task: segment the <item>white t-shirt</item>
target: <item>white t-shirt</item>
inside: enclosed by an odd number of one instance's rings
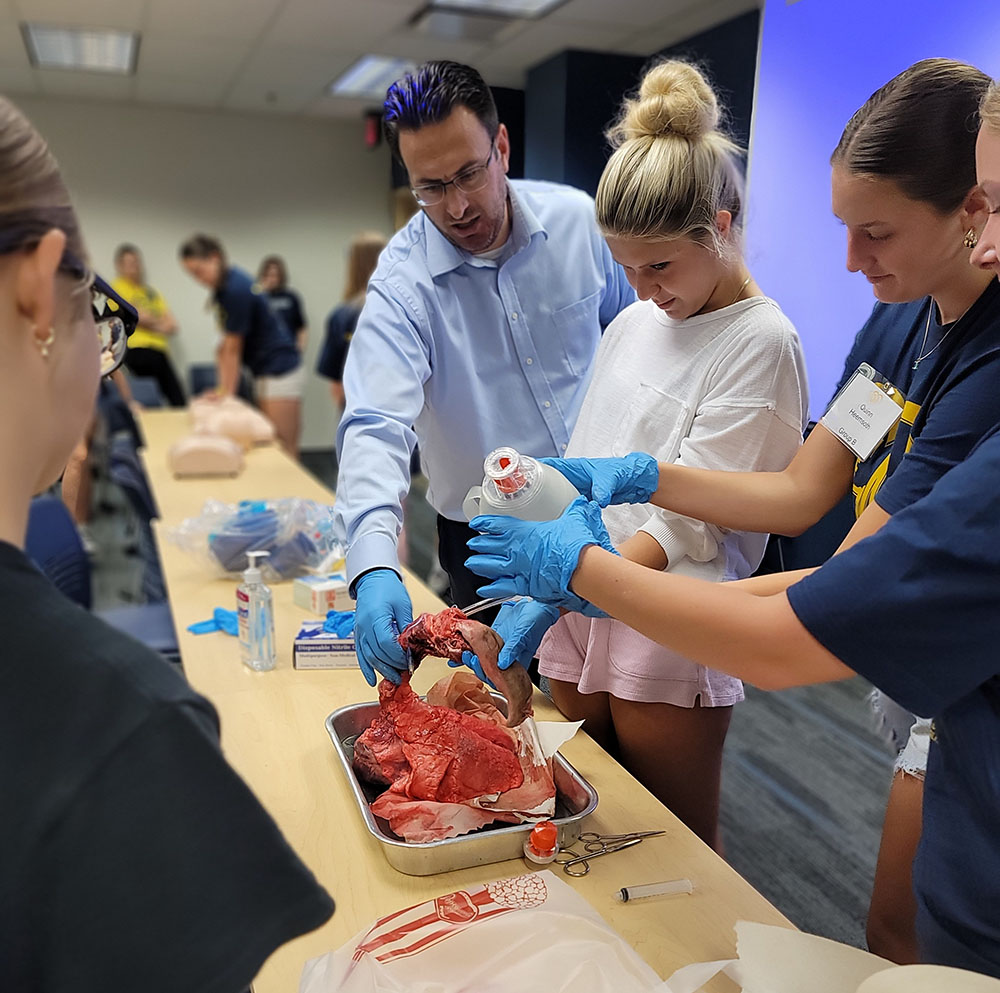
[[[719,310],[680,321],[671,319],[650,301],[638,302],[625,309],[607,328],[598,351],[592,379],[566,453],[570,456],[621,456],[637,450],[650,453],[660,461],[708,469],[738,471],[779,471],[786,467],[800,445],[808,417],[807,379],[799,339],[793,326],[774,301],[764,297],[752,297]],[[731,531],[648,506],[607,507],[603,518],[615,545],[642,529],[663,547],[670,571],[714,581],[742,578],[752,573],[763,556],[767,535]]]

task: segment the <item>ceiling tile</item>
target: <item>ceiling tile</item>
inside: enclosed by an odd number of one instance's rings
[[[250,51],[246,43],[207,39],[194,33],[171,33],[153,30],[149,33],[140,46],[138,73],[140,77],[148,73],[200,79],[229,81],[247,58]]]
[[[567,21],[601,23],[616,30],[622,27],[634,26],[638,27],[661,23],[666,16],[671,16],[675,8],[687,6],[689,0],[617,0],[613,4],[607,0],[569,0],[543,19],[550,23],[559,23]]]
[[[266,43],[277,43],[325,50],[354,52],[357,56],[378,50],[379,43],[385,35],[403,27],[412,15],[423,4],[418,0],[363,0],[363,2],[333,3],[328,0],[287,0],[262,40]]]
[[[354,61],[354,54],[333,54],[311,50],[272,45],[259,48],[243,67],[232,83],[224,99],[224,106],[258,110],[296,112],[322,95],[332,81]]]
[[[230,41],[255,41],[280,7],[283,0],[148,0],[146,26],[149,31],[175,31],[178,24],[183,24],[186,31],[210,38],[217,38]]]
[[[575,22],[556,23],[545,20],[528,24],[503,44],[492,49],[476,65],[491,82],[496,82],[494,72],[509,80],[517,78],[519,82],[506,85],[524,86],[526,70],[565,49],[578,49],[617,52],[621,50],[616,43],[620,37],[627,37],[631,32],[620,27],[613,32],[600,25]]]
[[[75,71],[45,70],[35,70],[40,86],[41,92],[49,95],[102,99],[129,100],[132,92],[133,78],[107,74]]]
[[[144,3],[139,0],[86,0],[85,4],[77,0],[16,0],[15,6],[22,20],[35,21],[62,26],[72,26],[114,28],[129,30],[141,28]]]
[[[469,64],[478,65],[479,57],[491,48],[480,42],[466,42],[435,38],[409,31],[401,31],[386,36],[379,42],[378,53],[409,58],[418,63],[438,59],[448,59]]]

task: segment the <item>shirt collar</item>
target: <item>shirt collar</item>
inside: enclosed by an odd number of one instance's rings
[[[432,278],[436,278],[465,264],[496,267],[497,262],[480,261],[473,255],[460,249],[449,241],[425,215],[421,218],[426,236],[427,263]],[[529,206],[519,196],[508,180],[507,191],[511,209],[511,231],[509,243],[512,255],[527,247],[534,235],[540,234],[547,238],[548,232]]]

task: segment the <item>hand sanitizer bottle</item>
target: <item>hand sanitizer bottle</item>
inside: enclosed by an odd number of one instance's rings
[[[250,564],[243,574],[243,581],[236,590],[240,650],[242,661],[250,668],[259,671],[273,670],[276,664],[272,591],[263,583],[257,559],[268,556],[268,551],[251,551],[246,554]]]
[[[509,447],[502,447],[491,452],[484,461],[485,477],[481,486],[471,487],[463,503],[463,511],[469,520],[479,514],[498,514],[531,521],[544,521],[557,519],[568,505],[580,494],[570,481],[559,471]]]

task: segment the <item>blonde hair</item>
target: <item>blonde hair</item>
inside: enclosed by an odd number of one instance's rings
[[[376,266],[380,254],[387,244],[384,236],[376,232],[368,232],[358,233],[352,240],[349,250],[347,279],[343,295],[343,301],[359,305],[363,304],[368,282]]]
[[[979,113],[982,126],[988,128],[992,131],[1000,134],[1000,83],[993,81],[982,100]]]
[[[67,239],[67,248],[82,263],[87,263],[87,255],[69,193],[63,181],[58,164],[45,141],[19,109],[6,98],[0,96],[0,228],[16,228],[24,231],[22,246],[26,248],[36,244],[46,233],[54,228],[63,231]]]
[[[596,196],[597,222],[605,235],[668,240],[686,236],[712,247],[721,258],[732,250],[717,229],[716,216],[721,209],[731,212],[733,229],[738,231],[742,222],[743,182],[740,160],[741,150],[720,127],[722,112],[716,95],[704,74],[691,63],[667,59],[646,72],[636,98],[625,100],[619,119],[606,134],[615,149],[601,177]]]

